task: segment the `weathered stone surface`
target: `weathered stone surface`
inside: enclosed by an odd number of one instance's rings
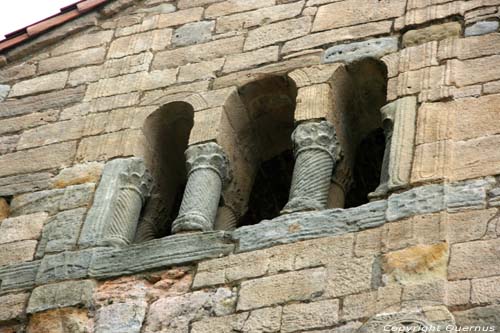
[[[0,222],[7,218],[10,214],[10,206],[6,199],[4,198],[0,198]]]
[[[394,37],[385,37],[383,38],[373,39],[365,41],[339,45],[328,48],[325,52],[323,59],[324,63],[342,62],[349,63],[366,58],[380,58],[389,53],[396,52],[398,49],[398,39]]]
[[[7,97],[10,90],[10,86],[8,85],[0,85],[0,102],[1,102]]]
[[[249,68],[264,64],[270,62],[274,62],[278,60],[279,46],[272,46],[270,47],[264,48],[249,52],[242,53],[228,56],[224,64],[223,73],[227,73]]]
[[[18,64],[13,66],[7,67],[2,67],[2,70],[0,72],[0,82],[10,82],[33,76],[36,72],[36,64],[29,62],[24,62],[26,63]]]
[[[19,135],[12,135],[10,136],[4,136],[0,138],[0,155],[10,153],[16,150],[16,147],[20,137]]]
[[[326,266],[327,270],[327,288],[325,293],[329,297],[337,297],[361,292],[370,289],[372,282],[372,273],[374,262],[373,257],[352,258],[342,257],[336,260],[332,259]]]
[[[32,261],[34,262],[29,262],[17,264],[13,264],[6,266],[0,268],[0,279],[1,283],[0,288],[0,294],[4,294],[8,292],[16,291],[30,288],[34,286],[35,282],[36,273],[38,269],[39,265],[39,261]]]
[[[0,245],[0,266],[13,264],[33,260],[36,247],[38,242],[35,240],[23,240],[18,242],[3,244]]]
[[[82,280],[78,281],[67,281],[59,283],[41,286],[34,289],[29,300],[27,311],[29,313],[34,313],[47,310],[71,306],[80,306],[89,307],[92,303],[92,294],[96,286],[95,282],[91,280]]]
[[[446,84],[447,67],[443,65],[444,66],[438,66],[426,67],[418,70],[400,73],[402,74],[388,81],[387,98],[389,100],[393,100],[401,96],[418,94],[419,101],[438,100],[450,96],[451,90]]]
[[[99,333],[140,333],[143,321],[145,317],[147,305],[146,301],[138,301],[132,302],[131,301],[124,303],[115,303],[104,306],[97,310],[96,316],[95,331]]]
[[[464,32],[465,37],[476,36],[487,34],[498,31],[500,25],[498,21],[479,21],[470,26],[466,27],[465,31]]]
[[[38,214],[27,215],[5,219],[0,225],[0,244],[8,243],[23,240],[38,240],[40,236],[44,223],[48,217],[47,213],[36,213]]]
[[[500,267],[495,264],[500,256],[500,239],[494,239],[492,240],[483,240],[465,243],[455,244],[451,246],[451,257],[448,269],[448,279],[453,280],[471,278],[479,278],[492,276],[500,274]]]
[[[83,66],[89,65],[98,64],[103,62],[106,54],[106,49],[102,47],[100,48],[94,48],[75,52],[60,56],[48,58],[40,61],[39,66],[39,72],[40,74],[58,71],[60,70]]]
[[[433,25],[429,27],[416,30],[411,30],[405,33],[403,36],[402,42],[404,47],[408,47],[433,41],[437,41],[448,38],[453,37],[459,37],[461,33],[462,28],[460,22],[450,22],[445,24],[437,25]]]
[[[219,71],[222,67],[224,63],[225,59],[223,58],[218,58],[213,60],[192,64],[188,64],[183,66],[179,68],[178,82],[188,82],[202,79],[206,79],[204,80],[215,78],[215,73]]]
[[[89,318],[88,309],[70,308],[49,310],[44,312],[32,314],[27,329],[27,333],[65,333],[69,330],[73,333],[85,333],[91,331],[92,320]]]
[[[319,296],[324,292],[326,280],[326,272],[324,268],[318,268],[316,269],[304,270],[293,272],[242,282],[237,305],[237,310],[246,310],[294,301],[307,301]]]
[[[247,11],[260,8],[274,6],[276,2],[273,0],[234,0],[228,1],[221,2],[208,6],[205,12],[205,18],[214,18],[220,16],[224,16],[235,13]]]
[[[12,87],[9,94],[9,97],[14,97],[31,94],[64,88],[68,77],[68,72],[57,72],[59,73],[50,74],[39,76],[35,78],[22,81],[15,84]]]
[[[107,30],[105,31],[101,31],[94,33],[84,33],[74,37],[65,40],[64,42],[52,49],[51,54],[53,56],[64,54],[102,45],[112,40],[113,34],[113,30]]]
[[[449,70],[450,75],[447,83],[459,87],[463,87],[468,85],[500,79],[500,70],[498,64],[500,64],[500,55],[493,55],[493,56],[467,60],[462,61],[458,60],[452,60],[448,63],[449,67],[448,72]]]
[[[223,33],[244,28],[248,29],[260,25],[262,22],[271,23],[282,20],[295,17],[300,14],[304,4],[304,1],[296,1],[291,3],[287,3],[259,9],[253,11],[224,16],[217,19],[216,28],[217,33]]]
[[[215,25],[215,21],[202,21],[200,22],[195,22],[186,24],[178,28],[173,32],[172,39],[172,44],[175,46],[185,46],[194,44],[198,44],[210,41],[212,36]]]
[[[246,51],[251,50],[276,43],[285,41],[306,35],[309,31],[311,26],[311,17],[301,17],[303,18],[288,20],[267,25],[250,31],[244,45],[244,50]]]
[[[88,269],[94,256],[97,256],[104,250],[100,249],[90,249],[92,250],[87,250],[71,252],[67,251],[59,254],[51,255],[45,255],[41,261],[36,278],[36,284],[45,284],[50,282],[84,278],[88,276]]]
[[[16,319],[20,319],[25,316],[25,308],[29,297],[29,293],[23,293],[19,294],[11,294],[3,296],[0,296],[0,323],[6,321]]]
[[[449,257],[448,247],[448,243],[439,243],[432,245],[417,245],[403,250],[391,252],[384,255],[383,260],[383,266],[384,274],[383,278],[386,283],[398,283],[402,284],[421,283],[438,279],[446,279],[446,269]]]
[[[457,281],[451,281],[446,283],[446,300],[445,304],[449,306],[460,305],[468,304],[470,300],[471,284],[469,280],[459,280]]]
[[[45,225],[40,243],[37,249],[37,258],[42,257],[45,253],[58,252],[66,250],[73,250],[76,246],[77,241],[83,221],[83,217],[87,210],[85,207],[77,209],[65,211],[58,214]]]
[[[207,5],[223,1],[224,0],[180,0],[177,5],[181,9]]]
[[[444,190],[442,185],[426,185],[398,194],[392,194],[388,200],[388,207],[386,216],[389,221],[393,221],[414,215],[430,213],[440,211],[445,207],[444,200]]]
[[[197,261],[216,257],[230,253],[234,246],[225,241],[223,232],[211,232],[209,233],[179,235],[166,237],[162,239],[158,239],[144,243],[130,246],[121,250],[115,250],[103,253],[94,258],[91,267],[90,276],[99,278],[122,275],[126,272],[133,273],[156,268],[189,263]]]
[[[473,325],[488,327],[496,327],[500,326],[500,305],[489,305],[491,306],[479,307],[463,311],[458,311],[453,313],[455,317],[456,324],[465,327]]]
[[[217,40],[199,45],[195,45],[179,48],[174,50],[170,50],[157,53],[153,61],[152,68],[157,69],[169,68],[181,66],[190,63],[194,63],[206,60],[217,58],[224,56],[241,52],[243,48],[244,37],[240,36]]]
[[[148,50],[157,51],[165,49],[170,43],[172,35],[172,29],[163,29],[161,30],[156,30],[133,35],[119,38],[114,40],[110,45],[107,57],[110,58],[118,58],[133,54],[139,53]]]
[[[301,303],[284,306],[283,311],[283,315],[281,329],[283,333],[299,331],[332,326],[338,322],[339,300],[325,300],[311,303]]]
[[[61,170],[59,174],[52,179],[52,186],[55,188],[63,188],[68,186],[81,184],[88,183],[97,183],[99,180],[104,166],[103,163],[95,162],[89,162],[91,163],[78,164],[68,168]]]
[[[486,202],[487,192],[495,182],[493,178],[487,177],[486,179],[470,180],[461,182],[445,184],[444,191],[445,189],[445,197],[447,209],[448,211],[453,212],[470,209],[480,209],[486,207]]]
[[[488,228],[488,224],[496,214],[496,209],[490,209],[486,210],[478,210],[462,212],[451,214],[447,214],[445,219],[441,222],[441,227],[446,235],[447,239],[451,244],[477,240],[481,239],[487,232]]]
[[[0,103],[0,118],[16,116],[51,109],[55,109],[79,102],[83,99],[86,90],[84,86],[60,90],[53,92],[23,98],[16,100],[8,100]],[[33,118],[22,118],[25,119],[29,119],[34,122]],[[42,117],[38,120],[41,121]],[[37,117],[35,115],[31,117]]]
[[[500,277],[491,277],[493,278],[476,279],[472,280],[471,301],[474,305],[475,304],[495,303],[498,298],[500,298]]]
[[[90,113],[99,112],[110,110],[118,109],[126,107],[130,107],[138,104],[139,98],[139,92],[130,93],[105,97],[94,99],[88,102],[81,103],[71,107],[62,110],[60,120],[65,120],[72,119],[75,117],[79,117],[84,116]]]
[[[220,288],[215,291],[198,291],[179,296],[169,297],[162,297],[150,305],[143,331],[145,333],[162,332],[189,333],[189,323],[196,319],[209,316],[210,314],[218,316],[222,316],[234,312],[234,303],[236,298],[236,294],[228,288]],[[194,323],[193,333],[197,327]]]
[[[375,0],[362,1],[360,0],[346,0],[348,1],[335,2],[331,4],[319,7],[313,26],[312,32],[348,26],[374,21],[378,21],[389,18],[401,16],[405,12],[406,1],[402,0],[390,0],[382,2]],[[332,20],[333,16],[337,19]]]
[[[44,125],[49,122],[52,122],[57,120],[58,111],[54,110],[50,110],[45,112],[34,113],[27,115],[19,117],[0,120],[0,135],[8,133],[13,133],[22,130],[37,126]]]
[[[239,242],[238,252],[244,252],[280,244],[284,244],[303,240],[328,236],[339,235],[346,233],[365,229],[382,225],[385,221],[385,211],[387,203],[384,200],[371,203],[358,207],[344,210],[342,209],[334,209],[317,212],[299,213],[285,215],[269,221],[264,221],[256,225],[242,227],[236,230],[233,234],[233,238]]]

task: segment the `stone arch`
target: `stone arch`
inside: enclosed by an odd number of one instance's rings
[[[143,130],[149,149],[149,155],[146,159],[146,164],[153,176],[155,186],[151,198],[146,207],[143,220],[139,224],[136,241],[143,241],[158,237],[167,235],[172,221],[177,215],[186,182],[185,158],[184,153],[188,145],[189,136],[194,122],[194,106],[184,101],[172,101],[163,105],[148,116],[143,125]]]

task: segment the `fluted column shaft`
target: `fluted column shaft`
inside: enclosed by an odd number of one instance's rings
[[[206,143],[192,146],[187,149],[185,154],[188,173],[188,179],[180,209],[178,218],[173,222],[172,231],[174,233],[190,231],[209,231],[214,229],[214,225],[223,185],[229,179],[228,164],[228,159],[220,146],[215,143]]]
[[[328,121],[318,121],[305,123],[298,125],[292,135],[294,146],[295,163],[290,193],[288,202],[281,213],[286,213],[324,209],[327,204],[331,176],[338,157],[339,146],[334,128]]]

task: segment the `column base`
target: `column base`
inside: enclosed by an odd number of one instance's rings
[[[298,212],[312,211],[316,211],[320,210],[325,209],[324,205],[317,201],[306,198],[302,198],[298,197],[300,198],[295,198],[289,201],[281,211],[280,214],[286,214]]]
[[[212,223],[208,219],[201,215],[190,213],[179,217],[173,222],[172,227],[172,233],[189,232],[204,232],[213,230]]]

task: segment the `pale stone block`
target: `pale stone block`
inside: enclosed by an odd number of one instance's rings
[[[377,292],[369,292],[345,297],[343,303],[343,314],[342,319],[347,321],[360,318],[373,316],[377,311]]]
[[[315,269],[303,270],[242,282],[237,305],[237,310],[245,310],[294,301],[302,301],[311,300],[320,295],[324,290],[325,286],[326,272],[324,268],[317,268]]]
[[[194,124],[190,134],[189,141],[189,145],[217,139],[221,130],[221,124],[223,120],[227,118],[223,107],[219,107],[215,108],[201,111],[195,113],[194,118]]]
[[[400,30],[408,26],[416,25],[424,23],[430,21],[436,20],[455,15],[459,14],[463,14],[464,1],[452,1],[454,2],[442,3],[436,2],[431,5],[427,7],[420,7],[406,11],[406,13],[404,16],[398,15],[396,16],[402,16],[395,20],[395,29]]]
[[[449,0],[408,0],[407,8],[408,10],[412,9],[428,7],[430,6],[439,4],[447,2]]]
[[[203,44],[195,45],[159,52],[155,55],[152,66],[153,69],[161,69],[181,66],[190,63],[197,63],[205,60],[209,60],[241,52],[243,48],[244,36],[237,36],[235,37],[217,40]]]
[[[185,65],[179,68],[178,83],[189,82],[199,80],[204,80],[208,79],[215,78],[215,73],[219,71],[222,67],[224,63],[225,59],[223,58],[220,58],[209,61],[206,61],[198,63]]]
[[[299,1],[288,4],[284,4],[263,8],[248,12],[235,14],[217,18],[216,29],[217,33],[221,33],[241,30],[259,26],[262,22],[271,23],[298,16],[300,14],[304,4],[304,1]]]
[[[161,29],[119,38],[114,40],[110,45],[107,57],[110,58],[118,58],[129,55],[138,53],[149,50],[156,51],[162,50],[169,46],[172,36],[172,29]]]
[[[0,73],[0,82],[8,82],[17,81],[29,77],[34,76],[36,72],[36,63],[26,62],[18,65],[3,67]]]
[[[92,304],[92,294],[96,286],[95,282],[91,280],[83,280],[79,281],[67,281],[38,287],[34,289],[29,300],[28,306],[26,311],[29,313],[34,313],[52,309],[73,306],[82,306],[87,307]]]
[[[72,185],[87,183],[96,183],[99,181],[102,171],[103,167],[103,163],[93,162],[89,162],[91,163],[78,164],[71,167],[61,170],[57,176],[52,179],[52,186],[55,188],[63,188]]]
[[[411,30],[405,33],[403,36],[402,42],[404,47],[408,47],[417,45],[425,43],[432,41],[437,41],[453,37],[459,37],[461,33],[462,29],[461,24],[458,22],[443,23],[445,24],[436,25],[416,30]]]
[[[106,50],[103,46],[99,48],[86,49],[82,51],[78,51],[64,55],[50,58],[42,60],[39,63],[38,71],[41,74],[58,71],[59,70],[90,65],[99,64],[103,62],[106,54]]]
[[[23,151],[0,156],[0,165],[4,166],[0,170],[0,177],[14,174],[34,172],[45,169],[56,168],[67,166],[73,161],[76,149],[76,142],[67,142],[59,144]]]
[[[397,67],[399,73],[417,70],[421,69],[425,67],[438,66],[439,64],[437,56],[438,54],[438,41],[432,41],[430,42],[415,46],[405,48],[399,52],[398,63]]]
[[[196,7],[198,8],[193,8],[184,10],[180,10],[175,12],[166,14],[162,14],[158,16],[158,25],[160,28],[164,28],[168,27],[181,25],[195,21],[201,20],[204,9],[200,7]]]
[[[10,153],[16,150],[16,147],[21,136],[17,135],[11,135],[9,136],[4,136],[0,138],[0,155]]]
[[[346,0],[348,1],[337,2],[319,7],[313,26],[313,32],[360,24],[372,21],[378,21],[403,15],[405,11],[406,0],[387,0],[383,2],[376,0]],[[332,17],[336,18],[334,21]]]
[[[483,88],[484,94],[493,94],[500,93],[500,81],[493,81],[495,82],[490,82],[483,85]]]
[[[270,24],[250,31],[244,45],[244,50],[247,51],[276,43],[285,41],[306,35],[310,31],[311,23],[311,17],[303,17],[301,18],[288,20],[277,23]]]
[[[500,79],[500,55],[495,55],[491,56],[461,61],[459,60],[450,60],[447,66],[447,70],[449,73],[448,84],[460,87],[478,83],[492,81]]]
[[[281,329],[282,333],[294,332],[332,326],[337,323],[339,315],[339,300],[335,299],[336,300],[327,300],[309,303],[302,303],[287,305],[283,307],[283,311]]]
[[[333,260],[328,264],[326,265],[327,271],[327,288],[325,293],[327,297],[336,297],[358,293],[371,288],[373,263],[374,259],[371,257],[353,258],[349,258],[338,258],[338,260]]]
[[[4,219],[0,225],[0,244],[9,243],[24,240],[38,240],[40,236],[45,221],[47,220],[48,214],[44,212],[33,214]]]
[[[27,333],[64,333],[69,325],[74,332],[86,332],[93,323],[92,319],[89,318],[88,309],[70,308],[63,308],[61,309],[57,309],[36,313],[31,315],[27,328]]]
[[[16,149],[24,149],[48,145],[53,143],[78,139],[82,136],[85,124],[82,120],[78,119],[76,120],[72,120],[54,123],[45,125],[23,132]]]
[[[25,316],[25,308],[29,297],[29,293],[23,293],[19,294],[9,294],[4,296],[0,296],[0,322],[8,321],[15,319],[20,319]]]
[[[65,39],[64,42],[57,46],[51,51],[51,55],[54,56],[77,51],[101,45],[110,42],[113,36],[113,30],[107,30],[94,33],[83,33],[78,36]]]
[[[438,180],[443,178],[450,173],[448,166],[448,160],[450,159],[452,144],[450,141],[439,141],[431,143],[422,144],[415,147],[415,158],[413,164],[411,178],[412,183],[424,181]]]
[[[214,29],[215,25],[215,21],[202,21],[198,22],[188,23],[178,28],[173,32],[172,39],[172,44],[176,47],[202,43],[210,41],[212,38],[212,33]]]
[[[398,77],[390,79],[388,83],[387,100],[393,100],[399,97],[419,93],[419,101],[432,100],[440,99],[449,95],[449,89],[445,86],[447,83],[448,67],[443,65],[423,68],[418,70],[401,73]]]
[[[398,50],[398,39],[393,37],[385,37],[359,42],[337,45],[327,49],[323,57],[323,63],[341,62],[350,63],[366,58],[380,58],[387,54],[395,52]]]
[[[451,281],[446,283],[446,299],[445,304],[449,306],[465,305],[469,303],[471,291],[471,282],[468,280],[459,280],[457,281]]]
[[[298,89],[296,109],[294,115],[295,121],[301,121],[315,119],[329,119],[333,111],[332,94],[330,85],[326,83],[322,84],[308,86]]]
[[[129,301],[125,303],[115,303],[103,306],[96,311],[96,316],[95,331],[101,333],[115,333],[119,332],[136,333],[140,333],[143,322],[146,314],[147,302],[143,300],[141,301],[136,300],[132,301]]]
[[[500,276],[495,277],[479,279],[475,279],[471,281],[472,285],[471,294],[471,302],[474,304],[493,303],[497,301],[500,297]]]
[[[498,148],[500,144],[500,135],[493,135],[480,138],[463,141],[458,141],[453,144],[452,156],[448,165],[450,172],[450,180],[460,180],[473,178],[490,175],[495,175],[500,173],[500,152]]]
[[[275,0],[230,0],[228,1],[221,2],[208,6],[205,12],[205,18],[214,18],[220,16],[224,16],[240,12],[248,11],[265,7],[275,6]]]
[[[0,247],[0,266],[7,265],[23,262],[29,261],[33,260],[36,248],[38,242],[35,240],[22,240],[24,241],[13,242],[15,243],[1,244]]]
[[[83,221],[83,217],[87,210],[86,207],[66,211],[59,213],[44,226],[43,233],[40,243],[37,249],[36,256],[38,258],[42,257],[47,253],[61,252],[67,250],[74,250],[76,246],[77,241]]]
[[[14,97],[31,94],[64,88],[65,85],[68,78],[68,72],[60,72],[56,73],[39,76],[35,78],[22,81],[17,83],[13,85],[10,91],[9,97]]]
[[[467,310],[463,311],[459,311],[453,312],[456,320],[456,325],[463,327],[473,325],[481,326],[486,327],[496,327],[500,326],[500,305],[495,304],[489,306],[477,307]]]
[[[249,52],[242,53],[233,55],[229,55],[226,59],[223,69],[222,73],[227,73],[258,66],[266,63],[278,61],[279,47],[277,46],[272,46],[270,47],[264,48]]]
[[[10,90],[10,86],[8,85],[4,85],[0,84],[0,102],[1,102],[7,97]]]
[[[12,118],[0,120],[0,135],[8,133],[16,132],[33,127],[47,124],[48,122],[52,122],[57,120],[58,114],[58,110],[51,110],[43,112],[37,113],[33,113],[28,115]]]
[[[500,25],[498,21],[480,21],[478,22],[477,22],[471,26],[466,27],[464,34],[465,37],[476,36],[483,35],[498,31]]]
[[[346,75],[345,68],[343,64],[327,64],[329,65],[322,64],[322,65],[300,68],[293,71],[287,74],[289,78],[293,80],[297,88],[324,83],[332,84],[335,87],[336,84],[340,84],[338,78],[339,77]]]
[[[382,235],[382,228],[375,228],[356,233],[356,239],[355,243],[354,252],[356,256],[365,256],[376,255],[380,253],[382,245],[381,243]]]
[[[465,243],[455,244],[451,245],[451,257],[448,269],[448,279],[451,280],[489,277],[491,276],[500,275],[500,266],[496,264],[498,261],[498,250],[500,246],[500,239],[495,239],[491,240],[482,240]]]
[[[425,302],[425,301],[430,302],[444,303],[446,298],[446,280],[442,279],[436,279],[428,282],[423,283],[419,281],[415,281],[415,283],[407,285],[404,287],[402,295],[402,301],[405,302],[411,303],[416,301]]]
[[[60,117],[60,120],[65,120],[72,119],[75,117],[81,117],[91,113],[124,108],[133,106],[139,103],[140,92],[133,92],[124,94],[105,97],[93,99],[91,101],[82,103],[76,105],[62,110]]]
[[[187,8],[202,6],[203,6],[219,2],[224,1],[222,0],[179,0],[178,5],[177,3],[178,8],[182,9]]]

